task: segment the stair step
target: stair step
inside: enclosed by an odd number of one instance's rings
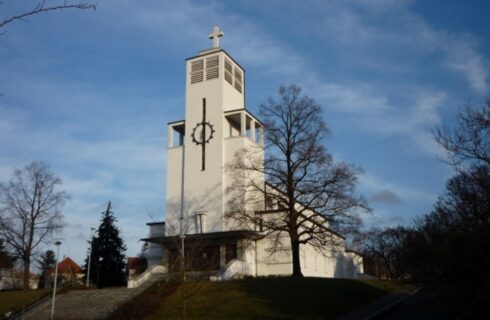
[[[91,320],[100,318],[128,298],[135,292],[134,289],[122,288],[115,288],[111,289],[76,290],[57,296],[55,310],[55,319],[72,320]],[[51,300],[49,300],[24,317],[25,320],[39,320],[50,319],[51,311]]]

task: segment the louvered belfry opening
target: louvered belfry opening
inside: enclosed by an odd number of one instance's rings
[[[219,77],[219,57],[218,55],[206,58],[206,80],[209,80],[214,79]]]
[[[220,55],[212,55],[214,56],[205,57],[191,61],[190,80],[190,84],[198,83],[209,80],[218,79],[220,76]],[[231,59],[224,57],[224,80],[239,92],[243,94],[243,72],[237,65],[233,63]]]
[[[191,64],[191,84],[197,83],[206,80],[210,80],[214,79],[219,78],[219,55],[209,57],[192,61]],[[205,70],[205,75],[204,73]]]
[[[243,82],[243,77],[242,73],[239,69],[238,67],[234,66],[230,60],[225,58],[225,80],[231,85],[238,91],[242,94]]]
[[[227,59],[225,59],[225,80],[231,85],[233,85],[233,66],[231,62]]]
[[[202,82],[204,77],[203,78],[204,66],[204,61],[203,59],[199,59],[191,62],[191,84]]]
[[[235,89],[242,93],[242,74],[240,70],[236,67],[234,69],[234,85]]]

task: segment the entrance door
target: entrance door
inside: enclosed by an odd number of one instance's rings
[[[186,271],[198,271],[215,270],[219,270],[220,264],[220,253],[219,246],[208,246],[197,248],[187,247],[185,250],[185,267]],[[176,272],[180,270],[180,251],[176,249],[170,249],[169,252],[169,270],[172,272]]]

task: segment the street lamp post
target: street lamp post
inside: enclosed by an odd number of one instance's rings
[[[86,283],[86,287],[89,287],[90,276],[91,260],[92,251],[93,243],[93,233],[95,229],[96,228],[91,227],[90,229],[91,229],[90,247],[90,251],[88,261],[87,276]]]
[[[100,265],[103,260],[103,257],[98,257],[97,262],[97,281],[96,279],[97,288],[101,288],[99,286],[99,273]]]
[[[54,286],[53,291],[51,309],[51,320],[55,319],[54,318],[55,301],[56,297],[57,283],[58,265],[59,253],[59,248],[61,244],[61,241],[55,241],[54,243],[57,247],[56,261],[55,270]]]

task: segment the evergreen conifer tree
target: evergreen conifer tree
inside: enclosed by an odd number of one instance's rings
[[[49,287],[51,283],[54,279],[51,279],[49,275],[49,270],[55,269],[56,259],[54,251],[50,250],[46,250],[41,256],[39,262],[39,268],[41,272],[41,276],[39,284],[39,288],[44,288]]]
[[[115,225],[116,219],[112,211],[112,205],[109,200],[106,210],[102,213],[101,222],[92,241],[92,252],[90,268],[90,280],[99,288],[114,286],[120,286],[124,285],[126,280],[125,271],[125,253],[126,247],[119,234],[119,230]],[[86,259],[86,271],[88,264]]]

